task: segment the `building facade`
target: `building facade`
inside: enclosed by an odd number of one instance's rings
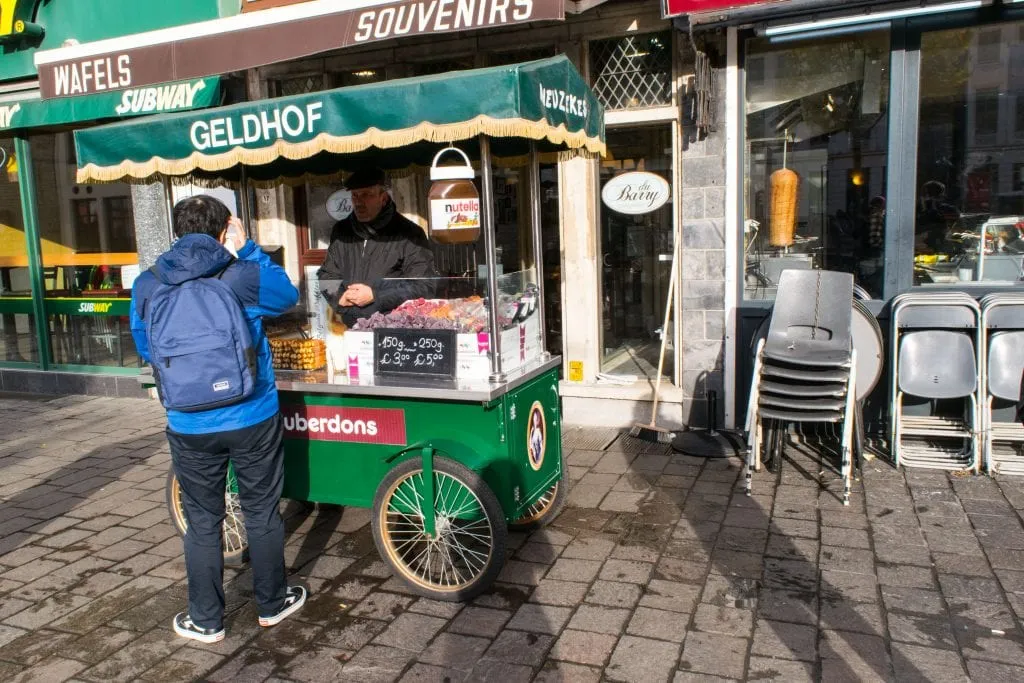
[[[564,20],[376,40],[266,64],[233,73],[237,98],[257,99],[567,54],[605,107],[608,153],[602,160],[550,160],[541,168],[544,277],[548,286],[546,344],[563,359],[562,406],[567,423],[618,426],[649,420],[662,338],[667,345],[658,421],[669,426],[706,424],[708,394],[718,395],[718,423],[742,425],[752,339],[770,311],[777,277],[785,267],[849,270],[884,326],[887,301],[914,287],[956,287],[979,294],[1021,283],[1024,267],[1016,250],[1024,224],[1023,91],[1024,25],[1013,3],[983,0],[919,2],[788,0],[566,0]],[[262,245],[279,248],[290,274],[299,285],[322,260],[333,222],[325,205],[340,179],[312,180],[297,186],[255,184],[244,198],[236,189],[218,190],[248,222]],[[104,249],[128,249],[124,196],[133,197],[134,253],[142,269],[168,244],[167,203],[197,189],[154,186],[95,189],[95,210],[73,204],[52,208],[51,233],[39,232],[41,292],[47,292],[47,245],[88,233],[81,225],[109,225],[90,238]],[[523,170],[514,165],[496,170],[498,234],[503,270],[532,266],[532,249],[516,226],[528,220]],[[77,359],[75,348],[55,345],[56,329],[37,330],[32,309],[12,311],[15,355],[2,368],[40,368],[39,339],[63,368],[110,371]],[[665,192],[648,212],[624,213],[602,193],[612,179],[631,172],[651,173]],[[771,236],[772,174],[785,167],[797,176],[796,233],[784,248]],[[402,213],[425,224],[426,174],[415,169],[395,177],[393,194]],[[438,263],[445,273],[472,272],[481,266],[476,255],[438,252]],[[52,167],[67,157],[56,142],[37,142]],[[663,329],[674,255],[678,276],[668,328]],[[128,361],[107,364],[127,374],[135,371]],[[13,270],[4,291],[19,291]],[[37,184],[62,185],[35,172]],[[245,13],[262,11],[254,1]]]
[[[223,82],[216,76],[119,91],[99,87],[94,95],[41,100],[34,56],[38,51],[218,17],[233,4],[214,0],[187,0],[152,7],[141,13],[128,0],[85,0],[75,3],[11,0],[0,7],[0,331],[0,390],[55,393],[76,392],[139,395],[136,376],[140,364],[126,324],[131,281],[139,268],[137,229],[154,213],[165,214],[163,198],[124,184],[77,185],[73,129],[118,119],[220,104]],[[116,77],[108,64],[102,64],[73,77],[106,86]]]
[[[889,301],[913,288],[962,290],[979,298],[992,291],[1024,285],[1024,220],[1019,167],[1024,83],[1020,62],[1024,49],[1020,3],[1007,1],[855,2],[832,3],[809,0],[762,2],[665,0],[668,12],[678,11],[677,27],[726,37],[726,64],[721,95],[725,105],[722,181],[726,188],[725,215],[726,284],[723,380],[726,386],[725,419],[728,424],[742,424],[752,364],[752,343],[768,317],[779,275],[784,268],[819,268],[851,272],[865,303],[886,330]],[[772,175],[784,167],[797,174],[796,234],[782,239],[772,233]],[[880,381],[868,406],[868,427],[877,429],[885,423],[887,382]]]

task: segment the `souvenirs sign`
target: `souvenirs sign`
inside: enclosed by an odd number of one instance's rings
[[[564,0],[355,0],[343,3],[305,2],[289,3],[255,12],[113,39],[37,52],[34,57],[43,99],[83,95],[227,73],[282,62],[347,47],[408,36],[458,32],[533,22],[564,19]]]

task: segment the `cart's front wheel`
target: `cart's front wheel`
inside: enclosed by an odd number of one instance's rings
[[[377,489],[374,500],[372,523],[375,542],[381,555],[418,595],[448,601],[468,600],[486,590],[496,578],[504,562],[507,530],[501,506],[491,489],[476,473],[453,461],[442,457],[434,457],[432,483],[428,480],[418,459],[408,460],[389,471]],[[424,506],[433,490],[435,526],[433,535],[426,534]]]
[[[529,506],[523,516],[509,524],[509,529],[515,531],[528,531],[542,528],[552,521],[560,512],[564,506],[567,497],[569,486],[567,471],[563,464],[561,475],[534,503]]]
[[[248,544],[244,521],[233,473],[229,471],[225,495],[225,519],[223,525],[223,543],[225,564],[229,566],[240,566],[248,560]],[[168,475],[166,486],[166,498],[172,522],[179,535],[184,536],[187,530],[187,521],[181,498],[180,484],[172,470]]]

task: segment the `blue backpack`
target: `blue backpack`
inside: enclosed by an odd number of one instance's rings
[[[166,409],[184,412],[198,412],[230,405],[243,401],[253,393],[257,374],[256,352],[241,304],[229,286],[220,279],[230,263],[215,276],[197,279],[174,285],[160,282],[151,296],[144,317],[148,318],[147,335],[155,381],[162,404]]]

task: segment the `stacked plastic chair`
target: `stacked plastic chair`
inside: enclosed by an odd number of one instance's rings
[[[980,345],[982,349],[981,382],[985,392],[981,408],[982,446],[982,459],[987,473],[1024,475],[1024,455],[1020,454],[1020,444],[1024,442],[1024,428],[1018,420],[1016,407],[1021,398],[1022,380],[1024,373],[1024,292],[999,292],[981,299]]]
[[[916,291],[895,297],[892,306],[890,344],[891,353],[890,440],[893,459],[896,465],[947,470],[978,469],[980,458],[979,420],[980,414],[978,396],[981,361],[979,338],[981,307],[974,298],[962,292],[938,292]],[[911,414],[905,411],[906,404],[916,402],[925,414]]]
[[[844,482],[843,504],[849,505],[856,395],[856,359],[851,333],[853,278],[851,274],[827,271],[787,270],[782,273],[767,337],[758,343],[747,415],[748,449],[745,476],[747,494],[751,494],[753,470],[760,469],[760,457],[766,422],[775,438],[791,423],[842,423],[841,472]]]

